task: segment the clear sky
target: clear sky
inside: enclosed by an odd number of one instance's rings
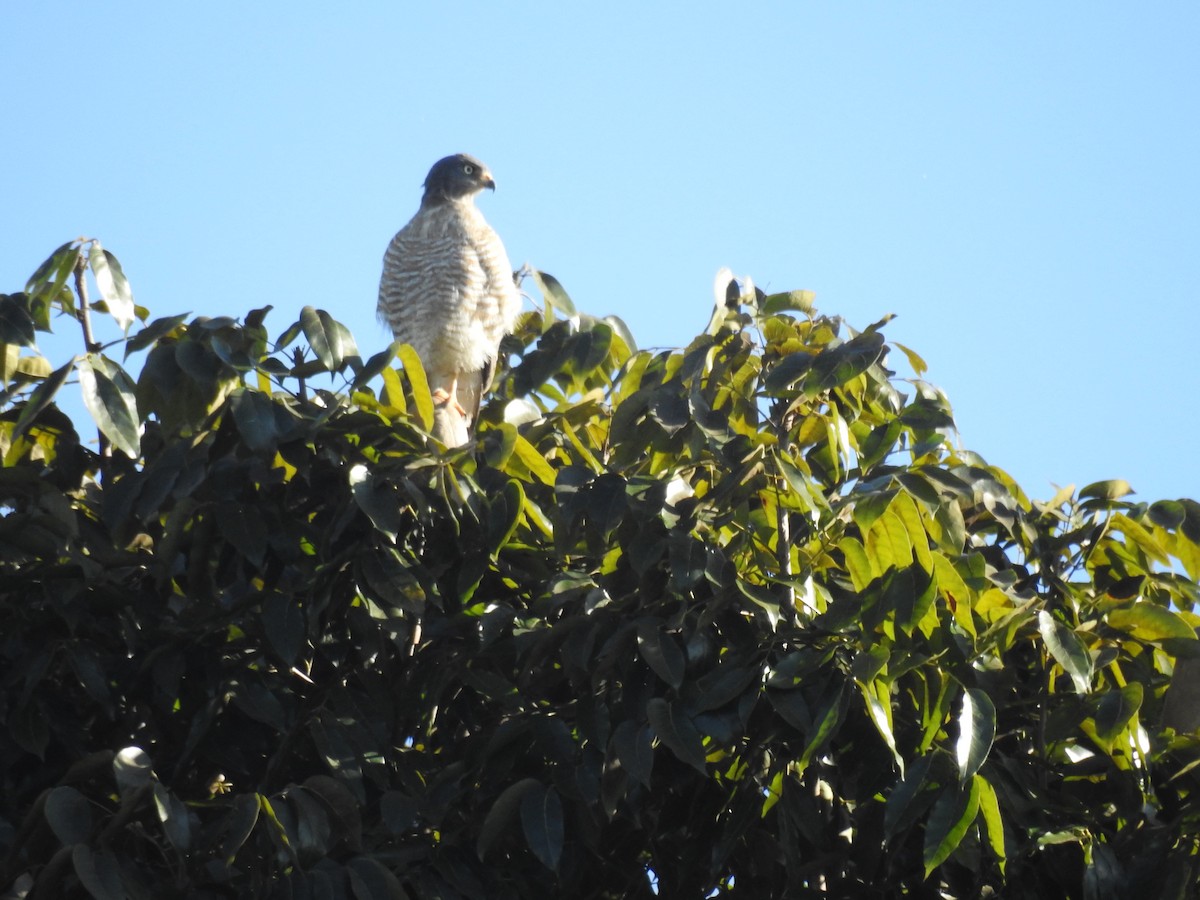
[[[1192,2],[822,3],[320,3],[0,2],[0,292],[16,291],[54,247],[81,234],[98,238],[121,259],[138,301],[157,316],[183,312],[238,315],[269,302],[268,327],[278,334],[306,303],[327,309],[351,328],[365,357],[390,340],[373,315],[382,253],[390,237],[415,211],[429,164],[451,152],[471,152],[491,166],[499,188],[479,202],[513,257],[557,276],[583,310],[624,317],[642,346],[683,345],[708,322],[713,274],[725,265],[769,290],[814,289],[819,308],[861,328],[890,312],[899,316],[884,332],[923,355],[954,406],[963,444],[1011,473],[1033,497],[1050,497],[1053,485],[1125,477],[1145,500],[1200,495],[1200,310],[1200,4]],[[59,362],[79,347],[73,328],[62,322],[67,338],[40,342]]]

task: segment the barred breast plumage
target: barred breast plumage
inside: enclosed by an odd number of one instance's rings
[[[485,187],[495,187],[490,174],[481,163],[463,154],[439,161],[430,172],[422,204],[414,218],[396,234],[385,252],[378,304],[379,316],[390,326],[397,341],[410,343],[421,357],[438,404],[433,434],[449,446],[465,443],[494,370],[500,341],[512,327],[521,302],[504,245],[473,202],[475,195]]]

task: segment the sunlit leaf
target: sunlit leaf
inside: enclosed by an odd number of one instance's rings
[[[93,240],[89,252],[89,263],[96,281],[97,286],[109,312],[113,317],[123,332],[127,332],[137,316],[131,289],[119,262],[113,254],[102,248],[99,240]]]
[[[1193,641],[1197,638],[1194,630],[1176,613],[1151,602],[1141,601],[1126,607],[1113,610],[1108,616],[1109,625],[1141,641],[1154,642],[1170,639],[1176,639],[1184,641]]]
[[[408,344],[401,344],[395,351],[412,387],[413,397],[417,415],[425,432],[433,428],[434,414],[434,405],[423,364],[414,348]]]
[[[958,717],[958,734],[955,745],[955,757],[959,772],[959,784],[963,785],[976,774],[987,757],[996,734],[996,710],[987,694],[978,688],[969,688],[963,692],[960,713]]]
[[[120,367],[97,354],[89,354],[79,358],[77,367],[84,404],[104,435],[116,449],[136,460],[140,454],[140,424],[135,397],[136,387],[130,377]]]
[[[1038,614],[1039,631],[1050,653],[1055,660],[1071,678],[1077,690],[1081,695],[1090,691],[1094,665],[1085,645],[1076,633],[1043,609]]]
[[[979,812],[988,844],[997,859],[1000,870],[1004,872],[1007,860],[1006,843],[1004,834],[1003,821],[997,795],[993,787],[982,775],[977,774],[973,777],[979,798]]]
[[[869,683],[857,682],[866,704],[869,717],[891,752],[899,771],[903,777],[905,768],[904,761],[898,750],[893,730],[889,692],[886,682],[878,679]]]

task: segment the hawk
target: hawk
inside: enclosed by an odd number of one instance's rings
[[[475,196],[485,188],[495,190],[495,181],[486,166],[467,154],[456,154],[435,162],[424,183],[424,194],[417,214],[394,236],[385,253],[378,302],[379,317],[391,328],[396,340],[411,344],[422,360],[436,404],[433,435],[449,447],[467,443],[483,394],[490,386],[496,368],[499,342],[513,327],[521,302],[505,247],[475,205]]]

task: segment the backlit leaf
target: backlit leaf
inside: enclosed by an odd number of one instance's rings
[[[89,262],[95,278],[97,286],[110,314],[114,317],[122,331],[127,332],[136,317],[135,305],[130,287],[119,262],[113,254],[102,248],[99,240],[94,240],[89,251]]]

